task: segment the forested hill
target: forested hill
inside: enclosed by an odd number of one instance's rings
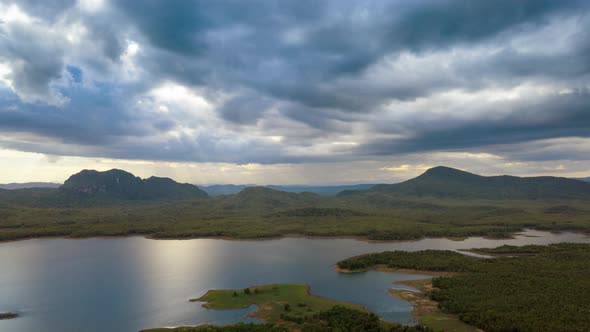
[[[67,196],[74,196],[80,198],[128,200],[174,199],[202,198],[209,196],[195,185],[178,183],[169,178],[151,177],[147,179],[142,179],[122,170],[112,169],[112,170],[101,172],[93,170],[84,170],[70,177],[59,189],[59,194]]]
[[[284,208],[308,206],[317,204],[320,199],[319,195],[311,193],[291,193],[272,189],[265,187],[249,187],[234,195],[225,196],[222,200],[222,207],[225,209],[240,209],[255,210],[269,212],[276,208]]]
[[[285,192],[298,193],[308,192],[318,194],[324,196],[333,196],[344,190],[365,190],[374,186],[376,184],[355,184],[351,185],[341,185],[323,186],[301,185],[267,185],[263,187]],[[253,187],[256,185],[238,185],[229,184],[225,185],[217,185],[201,186],[200,188],[207,192],[211,196],[227,195],[236,194],[247,188]]]
[[[590,183],[567,178],[545,176],[541,177],[492,176],[482,176],[447,167],[439,166],[430,169],[416,178],[397,184],[384,184],[378,185],[366,191],[359,191],[355,193],[385,193],[406,196],[493,199],[581,199],[590,198]],[[353,192],[342,192],[340,196],[356,194]]]

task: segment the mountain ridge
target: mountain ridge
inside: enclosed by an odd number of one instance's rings
[[[508,199],[532,199],[555,198],[590,198],[590,183],[568,178],[547,176],[529,177],[520,177],[507,175],[491,176],[484,176],[444,166],[438,166],[432,168],[415,178],[396,184],[380,184],[366,191],[369,192],[378,192],[401,195],[459,198]]]
[[[401,197],[425,197],[471,199],[590,199],[590,183],[574,179],[547,176],[533,177],[519,177],[507,175],[491,176],[484,176],[444,166],[437,166],[412,179],[397,184],[360,185],[370,188],[340,191],[334,198],[322,196],[317,193],[305,192],[306,186],[296,186],[297,192],[283,191],[281,186],[230,186],[234,189],[240,189],[239,193],[226,195],[222,205],[229,208],[294,207],[304,207],[316,204],[347,204],[354,201],[358,195],[365,195],[362,201],[373,204],[378,201],[388,206]],[[160,200],[178,200],[210,197],[205,191],[194,185],[185,183],[179,183],[169,178],[152,176],[146,179],[142,179],[124,170],[113,169],[107,171],[83,170],[71,176],[58,188],[38,188],[7,190],[2,189],[2,197],[13,202],[28,202],[48,206],[71,205],[93,203]]]
[[[153,176],[146,179],[142,179],[128,172],[118,169],[112,169],[107,171],[83,170],[71,176],[58,188],[59,192],[65,195],[99,199],[134,200],[174,199],[191,198],[202,198],[209,196],[195,185],[184,183],[179,183],[169,178],[157,177]]]

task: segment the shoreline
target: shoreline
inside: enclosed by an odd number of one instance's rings
[[[367,269],[357,270],[341,269],[336,263],[335,269],[338,273],[351,274],[357,273],[361,273],[373,270],[381,272],[394,273],[413,275],[422,275],[426,276],[425,278],[417,279],[399,280],[402,281],[407,281],[428,279],[433,277],[444,276],[451,276],[457,274],[453,272],[435,271],[429,271],[413,269],[389,268],[384,265],[378,265]]]
[[[455,315],[442,312],[438,307],[438,303],[430,299],[427,293],[433,289],[432,283],[432,279],[436,277],[450,277],[459,274],[455,272],[431,271],[412,269],[389,268],[384,265],[377,265],[367,269],[361,270],[355,270],[341,269],[336,264],[336,271],[340,273],[360,273],[373,270],[382,272],[424,276],[422,278],[399,280],[392,282],[393,285],[401,285],[413,288],[413,290],[390,288],[387,291],[391,296],[408,303],[412,306],[411,316],[414,321],[437,330],[463,332],[483,332],[482,330],[464,323]]]
[[[428,278],[409,280],[401,280],[393,282],[393,284],[402,285],[414,288],[418,292],[404,289],[389,289],[388,293],[392,296],[398,299],[409,303],[412,307],[412,317],[415,321],[437,330],[463,332],[483,332],[481,329],[467,324],[460,320],[457,315],[442,312],[439,308],[437,302],[430,299],[427,293],[433,289],[432,282],[432,277]]]
[[[339,239],[347,239],[370,243],[388,243],[415,242],[427,239],[444,239],[455,242],[461,242],[471,238],[480,238],[488,240],[509,240],[514,239],[518,236],[530,237],[521,233],[531,230],[550,233],[554,234],[571,233],[590,237],[590,233],[582,231],[571,230],[566,230],[554,231],[530,228],[526,228],[513,233],[507,237],[497,238],[478,235],[466,237],[455,237],[451,236],[433,237],[412,238],[404,240],[403,239],[389,240],[375,240],[362,236],[346,235],[340,236],[302,235],[294,233],[289,233],[281,236],[250,238],[242,238],[226,236],[218,237],[220,236],[170,237],[155,237],[151,234],[108,235],[88,236],[79,237],[63,235],[33,236],[7,240],[0,240],[0,244],[4,243],[17,242],[40,239],[53,239],[76,240],[99,239],[117,239],[132,238],[136,237],[151,240],[167,240],[178,241],[202,239],[208,239],[230,241],[268,241],[284,239],[295,239],[299,238],[310,239],[330,239],[334,240]]]

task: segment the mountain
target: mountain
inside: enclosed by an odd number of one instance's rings
[[[590,177],[586,177],[588,178],[577,178],[576,180],[584,181],[586,182],[590,182]]]
[[[298,193],[308,192],[318,194],[324,196],[332,196],[344,190],[365,190],[374,186],[376,184],[356,184],[354,185],[317,186],[301,185],[293,185],[289,186],[279,185],[268,185],[263,187],[265,187],[285,192]],[[233,185],[218,185],[202,186],[201,188],[207,192],[210,196],[214,196],[236,194],[247,188],[254,187],[247,185]]]
[[[85,170],[73,175],[59,188],[59,192],[63,195],[73,198],[103,200],[147,200],[170,199],[183,199],[208,197],[207,193],[201,190],[196,186],[189,184],[180,184],[168,178],[152,177],[146,179],[142,179],[122,170],[112,169],[112,170],[101,172],[93,170]]]
[[[430,169],[416,178],[397,184],[383,184],[374,186],[366,192],[393,194],[407,196],[423,196],[457,198],[506,199],[557,199],[590,198],[590,183],[572,179],[546,176],[540,177],[520,177],[503,175],[499,176],[482,176],[447,167],[439,166]],[[342,196],[355,194],[347,191],[340,194]]]
[[[0,184],[0,189],[13,190],[19,189],[36,188],[56,188],[62,185],[58,183],[40,182],[29,182],[27,183],[16,183]]]

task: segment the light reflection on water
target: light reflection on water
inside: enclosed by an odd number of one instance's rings
[[[361,304],[388,320],[406,323],[411,322],[411,308],[409,304],[391,297],[387,292],[393,281],[417,278],[421,276],[384,273],[374,271],[358,274],[337,274],[333,265],[341,259],[365,253],[389,250],[464,249],[479,247],[494,247],[505,244],[519,245],[564,242],[590,242],[590,238],[579,234],[569,233],[555,234],[528,230],[525,236],[501,240],[471,238],[461,241],[442,239],[427,239],[405,242],[367,242],[348,239],[318,239],[294,238],[260,241],[232,241],[212,239],[178,240],[151,240],[140,238],[66,240],[62,239],[38,239],[0,244],[0,261],[3,265],[0,275],[0,311],[19,311],[23,316],[16,319],[0,321],[0,331],[134,331],[150,327],[229,323],[239,321],[255,321],[245,316],[256,310],[255,306],[240,310],[207,310],[187,300],[200,296],[210,289],[239,288],[270,283],[306,283],[312,286],[312,293],[333,299]]]

